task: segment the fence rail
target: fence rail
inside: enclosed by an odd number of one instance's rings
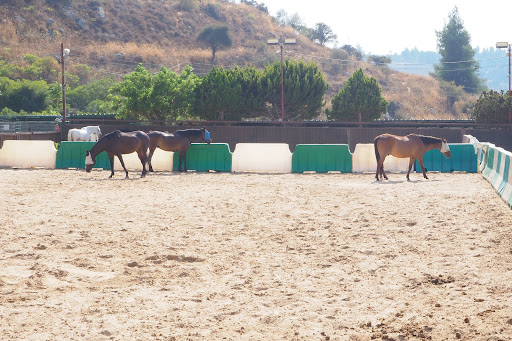
[[[443,137],[451,143],[461,143],[463,134],[470,134],[482,141],[487,141],[512,151],[512,125],[483,125],[470,120],[437,120],[415,121],[386,121],[364,122],[360,124],[356,122],[330,122],[320,121],[298,122],[259,122],[219,121],[191,121],[155,122],[124,120],[115,120],[109,117],[105,118],[97,118],[69,118],[59,133],[56,129],[55,119],[47,118],[46,122],[39,120],[34,122],[27,121],[0,123],[0,143],[8,139],[49,139],[55,142],[65,141],[67,137],[67,131],[72,128],[80,128],[87,125],[100,125],[103,135],[117,129],[150,131],[155,130],[172,132],[181,129],[204,127],[210,131],[214,142],[227,143],[232,151],[237,143],[288,143],[293,152],[297,144],[348,144],[353,152],[357,143],[372,143],[374,138],[381,133],[390,133],[398,135],[405,135],[413,133]],[[9,129],[1,130],[5,124],[9,124]],[[19,129],[15,127],[11,130],[11,125],[18,125]]]

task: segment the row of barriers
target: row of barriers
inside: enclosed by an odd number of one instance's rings
[[[287,143],[240,143],[236,145],[234,152],[230,151],[228,144],[221,143],[203,144],[192,144],[186,156],[188,170],[203,172],[213,171],[220,172],[259,172],[296,173],[311,172],[324,173],[331,172],[352,173],[375,172],[376,162],[373,144],[358,144],[352,154],[347,144],[298,144],[292,154]],[[52,141],[14,140],[6,140],[0,150],[0,167],[64,169],[71,168],[85,169],[85,151],[91,149],[95,142],[63,142],[56,146]],[[469,141],[465,143],[449,144],[452,154],[452,159],[446,159],[437,149],[427,152],[424,157],[424,164],[428,171],[451,172],[455,171],[478,172],[478,144]],[[171,171],[178,168],[178,158],[174,153],[156,149],[152,159],[153,169],[157,171]],[[408,172],[409,158],[401,159],[389,155],[383,164],[387,172]],[[141,170],[142,166],[136,153],[122,156],[128,170]],[[98,155],[94,168],[110,169],[110,163],[107,153],[103,152]],[[122,170],[119,159],[115,158],[114,170]],[[415,170],[421,172],[420,166],[416,163]]]
[[[465,135],[462,141],[473,145],[475,149],[479,166],[479,171],[485,179],[489,182],[499,195],[508,205],[512,207],[512,169],[510,166],[512,155],[512,153],[502,148],[498,147],[493,144],[479,141],[474,137],[470,135]]]

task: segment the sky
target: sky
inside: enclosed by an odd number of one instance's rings
[[[432,51],[437,52],[437,40],[436,31],[442,31],[449,18],[449,14],[457,5],[459,12],[459,16],[471,37],[471,47],[481,49],[494,47],[497,42],[507,42],[512,43],[512,1],[496,0],[481,1],[471,0],[430,0],[426,1],[408,0],[354,0],[350,1],[336,0],[260,0],[256,2],[265,4],[273,17],[281,9],[285,10],[289,16],[297,13],[307,27],[311,27],[320,22],[327,24],[338,37],[338,46],[342,46],[347,44],[361,48],[365,54],[386,55],[395,53],[400,54],[403,50],[416,48],[421,51]]]

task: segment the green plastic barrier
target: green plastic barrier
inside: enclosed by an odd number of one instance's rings
[[[483,177],[488,180],[489,176],[493,169],[495,153],[496,149],[493,147],[489,147],[487,150],[486,166],[482,172]]]
[[[510,155],[508,154],[502,153],[502,156],[504,164],[504,170],[502,176],[502,180],[500,184],[498,184],[497,189],[496,187],[498,193],[501,197],[505,190],[505,189],[508,184],[508,180],[510,168]]]
[[[471,144],[449,144],[452,156],[449,160],[437,149],[432,150],[425,153],[423,159],[424,167],[429,171],[451,172],[456,171],[464,171],[470,173],[476,173],[478,169],[477,155],[475,153],[475,147]],[[422,172],[421,168],[417,160],[415,162],[415,168],[416,172]]]
[[[307,171],[314,171],[318,173],[325,173],[331,171],[339,171],[343,173],[352,173],[352,155],[349,150],[349,146],[346,144],[319,145],[315,144],[298,144],[292,156],[292,172],[297,173],[301,173]]]
[[[76,168],[85,169],[85,159],[86,151],[91,149],[96,142],[73,141],[75,142],[65,141],[60,143],[57,153],[56,160],[56,169]],[[110,162],[106,152],[102,152],[97,156],[94,168],[101,168],[109,170],[110,168]]]
[[[203,143],[192,143],[186,154],[187,166],[187,170],[194,170],[198,172],[206,172],[210,171],[225,172],[231,172],[232,160],[232,154],[227,143],[213,143],[209,144]],[[177,172],[179,164],[179,152],[175,152],[173,158],[173,170]]]

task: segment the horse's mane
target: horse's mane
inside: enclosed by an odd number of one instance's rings
[[[200,129],[190,129],[178,130],[173,133],[176,135],[183,135],[188,137],[189,136],[193,136],[197,135],[202,134],[203,128],[198,128]]]
[[[415,134],[416,136],[420,138],[422,142],[426,145],[437,144],[443,142],[441,138],[434,137]]]

